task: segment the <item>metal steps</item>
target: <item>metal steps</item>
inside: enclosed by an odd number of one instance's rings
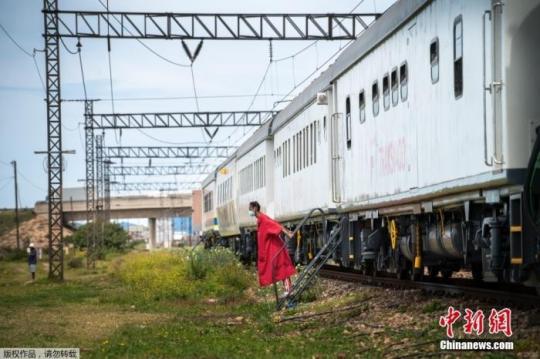
[[[308,288],[322,267],[332,256],[341,243],[343,239],[341,235],[341,231],[347,220],[347,217],[342,217],[337,224],[333,228],[323,246],[315,256],[302,271],[291,287],[291,291],[287,297],[277,298],[276,307],[278,311],[285,306],[290,307],[295,305],[303,292]]]

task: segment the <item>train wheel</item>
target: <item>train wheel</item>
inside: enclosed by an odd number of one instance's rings
[[[428,269],[428,275],[430,279],[435,279],[437,276],[440,270],[441,269],[437,266],[429,266]]]
[[[407,278],[410,274],[408,269],[403,269],[399,268],[396,273],[396,278],[400,280],[403,280]]]
[[[452,276],[453,272],[453,270],[451,269],[442,269],[441,272],[441,276],[442,274],[443,279],[447,280],[448,279]]]
[[[482,281],[483,277],[482,264],[481,262],[473,262],[471,266],[471,271],[473,279],[474,280],[479,282]]]
[[[373,275],[374,270],[374,266],[372,261],[366,261],[363,267],[363,274],[366,275]]]

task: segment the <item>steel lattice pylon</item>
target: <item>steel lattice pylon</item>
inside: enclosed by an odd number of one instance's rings
[[[111,161],[107,159],[103,160],[104,182],[104,219],[105,223],[110,223],[110,212],[111,196],[110,198],[111,188],[110,189],[111,181],[110,182],[111,175]]]
[[[278,112],[270,111],[217,111],[212,112],[176,112],[144,113],[129,113],[93,114],[91,125],[94,129],[126,129],[149,128],[160,128],[227,127],[253,126],[257,127],[263,124],[265,120],[274,116]]]
[[[167,166],[166,165],[150,166],[127,166],[109,167],[109,176],[154,176],[161,175],[159,176],[170,175],[189,175],[208,174],[211,170],[211,166],[207,164],[188,164],[184,165],[179,165],[175,166],[171,165]]]
[[[200,182],[193,181],[179,182],[158,182],[136,183],[121,183],[113,184],[111,190],[116,192],[139,191],[170,191],[187,190],[191,190],[200,186]]]
[[[95,178],[96,186],[96,220],[95,224],[96,228],[96,239],[93,251],[93,256],[95,260],[102,247],[104,231],[104,191],[103,154],[103,135],[95,135],[95,144],[96,156],[95,160],[96,168],[96,180]]]
[[[232,150],[237,148],[233,146],[131,146],[113,147],[104,147],[105,156],[109,158],[227,158],[232,154]]]
[[[95,268],[95,263],[94,250],[96,243],[96,235],[95,226],[96,218],[95,207],[96,209],[95,201],[96,197],[95,192],[95,183],[94,142],[94,134],[91,126],[93,111],[93,101],[85,101],[85,137],[86,157],[85,161],[86,167],[86,209],[87,229],[86,233],[87,255],[87,268]]]
[[[49,232],[48,236],[49,278],[63,280],[63,228],[62,187],[62,149],[61,126],[60,59],[59,55],[58,10],[58,0],[44,0],[44,24],[46,82],[47,124],[47,151],[48,173],[48,222]]]
[[[380,14],[376,13],[350,14],[189,14],[79,11],[58,11],[58,0],[43,0],[45,55],[46,79],[47,127],[49,243],[49,277],[63,280],[62,159],[60,74],[60,63],[59,42],[62,37],[80,38],[84,37],[105,38],[191,39],[238,40],[299,40],[322,39],[331,40],[354,39],[367,27],[370,19],[376,19]],[[85,102],[87,218],[88,222],[95,221],[94,213],[95,209],[94,144],[91,119],[92,104],[89,100]],[[221,149],[205,150],[211,152],[210,156],[205,156],[204,150],[169,150],[167,155],[175,152],[182,157],[209,157],[224,158],[229,150]],[[163,149],[158,156],[164,155]],[[252,121],[246,118],[246,124]]]

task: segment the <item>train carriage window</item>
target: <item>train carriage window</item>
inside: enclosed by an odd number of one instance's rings
[[[296,148],[297,146],[296,153],[296,167],[297,171],[299,171],[301,167],[300,166],[301,162],[300,161],[301,156],[300,149],[301,140],[300,137],[300,132],[297,133]]]
[[[372,108],[374,117],[378,115],[379,111],[379,96],[378,81],[375,81],[372,86],[372,103],[373,101]]]
[[[286,146],[287,142],[285,140],[282,146],[283,150],[283,177],[286,177],[287,173],[287,150]]]
[[[296,139],[297,135],[295,134],[293,137],[293,146],[292,152],[293,162],[292,167],[293,165],[292,173],[296,173],[296,162],[297,164],[296,157],[297,148],[296,145]]]
[[[323,127],[324,137],[325,141],[327,139],[326,135],[326,131],[327,123],[326,116],[323,116]]]
[[[299,172],[302,168],[302,136],[301,132],[303,131],[299,131],[297,137],[298,135],[297,142],[297,169]]]
[[[307,133],[308,135],[307,128],[306,126],[303,130],[303,168],[307,167],[308,149],[308,140]]]
[[[392,103],[393,107],[397,105],[399,101],[398,86],[398,82],[397,67],[392,70],[390,78],[391,82]]]
[[[406,101],[408,96],[408,69],[407,62],[404,62],[400,67],[400,87],[401,99],[402,101]]]
[[[307,125],[304,130],[305,131],[304,136],[304,145],[305,143],[304,150],[304,167],[307,167],[309,164],[309,128]]]
[[[431,79],[433,84],[437,83],[439,79],[439,42],[438,38],[436,38],[431,42],[430,47],[430,55],[431,75]]]
[[[317,163],[317,141],[315,138],[313,141],[313,163]],[[320,135],[319,121],[315,121],[313,128],[316,134],[317,133],[319,136],[319,142],[321,138]]]
[[[384,109],[385,111],[389,109],[390,107],[390,96],[389,77],[387,73],[383,78],[382,82],[383,90],[383,103]]]
[[[454,64],[454,93],[456,99],[461,97],[463,92],[463,31],[462,16],[460,15],[455,19],[454,24]]]
[[[287,172],[289,176],[291,173],[291,168],[290,151],[291,144],[290,141],[290,137],[287,141],[287,168],[288,166]]]
[[[365,106],[365,94],[364,90],[361,90],[359,94],[359,109],[360,123],[364,123],[366,119]]]
[[[345,119],[346,134],[346,138],[347,148],[350,149],[351,147],[352,142],[351,123],[351,110],[350,97],[346,98],[345,106],[345,110],[346,114]]]
[[[314,123],[313,121],[310,125],[310,137],[310,152],[309,150],[310,155],[309,160],[309,164],[312,165],[313,163],[313,153],[315,139],[314,128]]]
[[[265,185],[265,156],[263,156],[261,160],[261,187],[264,187]]]

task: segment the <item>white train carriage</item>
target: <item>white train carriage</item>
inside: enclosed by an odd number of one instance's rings
[[[449,276],[456,269],[468,267],[476,279],[520,282],[540,288],[538,185],[538,133],[540,126],[540,74],[537,70],[540,59],[540,0],[513,1],[487,0],[401,0],[393,5],[352,44],[330,66],[268,124],[270,136],[262,129],[242,146],[238,158],[233,157],[219,167],[216,180],[219,228],[222,236],[237,236],[239,223],[247,228],[254,223],[246,217],[248,201],[259,200],[265,209],[279,220],[293,224],[314,208],[332,209],[348,217],[350,223],[342,229],[343,244],[337,254],[342,264],[358,266],[366,270],[421,276],[426,268],[431,275]],[[320,236],[314,221],[295,242],[295,258],[310,258]],[[252,165],[265,158],[264,172],[255,189]],[[236,183],[241,176],[239,194]]]
[[[238,180],[238,223],[241,228],[256,228],[256,222],[254,218],[249,216],[249,202],[254,201],[258,201],[261,206],[261,210],[271,216],[274,216],[273,176],[274,168],[274,161],[273,142],[270,137],[270,120],[259,128],[245,143],[241,145],[237,151],[236,165]]]
[[[216,190],[216,212],[220,235],[224,237],[235,236],[239,235],[237,197],[237,186],[236,151],[221,165],[217,167],[216,174],[216,182],[215,186]]]
[[[294,220],[302,217],[313,208],[317,207],[326,210],[336,207],[332,201],[330,189],[329,152],[329,125],[328,106],[317,104],[315,98],[321,79],[314,82],[303,94],[298,97],[285,109],[278,114],[272,124],[273,142],[275,157],[275,170],[273,174],[274,186],[274,199],[275,215],[278,220],[287,221]]]
[[[202,209],[203,207],[202,216],[202,230],[204,234],[210,231],[217,231],[219,230],[216,211],[216,197],[215,182],[216,172],[212,171],[205,179],[202,183]]]
[[[530,42],[517,52],[502,48],[498,53],[493,49],[504,45],[493,40],[502,36],[509,43],[513,40],[525,41],[533,29],[523,29],[524,33],[515,30],[516,12],[528,13],[526,9],[538,1],[507,2],[501,15],[492,15],[492,0],[478,1],[412,1],[396,3],[387,13],[404,17],[393,27],[388,27],[389,21],[376,22],[368,32],[380,32],[380,37],[363,35],[344,53],[343,58],[354,56],[358,60],[336,78],[328,96],[335,101],[332,125],[339,125],[336,137],[340,172],[336,177],[341,209],[379,208],[387,205],[433,198],[447,194],[468,191],[471,201],[481,197],[480,192],[470,190],[522,183],[533,144],[534,128],[539,125],[540,117],[525,116],[538,110],[537,102],[532,101],[515,104],[517,94],[530,87],[524,94],[539,92],[529,85],[531,73],[523,70],[523,65],[531,70],[539,49]],[[501,34],[494,36],[495,21],[502,24]],[[522,66],[513,66],[511,61],[521,57],[529,58],[519,60]],[[398,8],[415,7],[419,10],[406,12]],[[498,82],[506,85],[498,88]]]

